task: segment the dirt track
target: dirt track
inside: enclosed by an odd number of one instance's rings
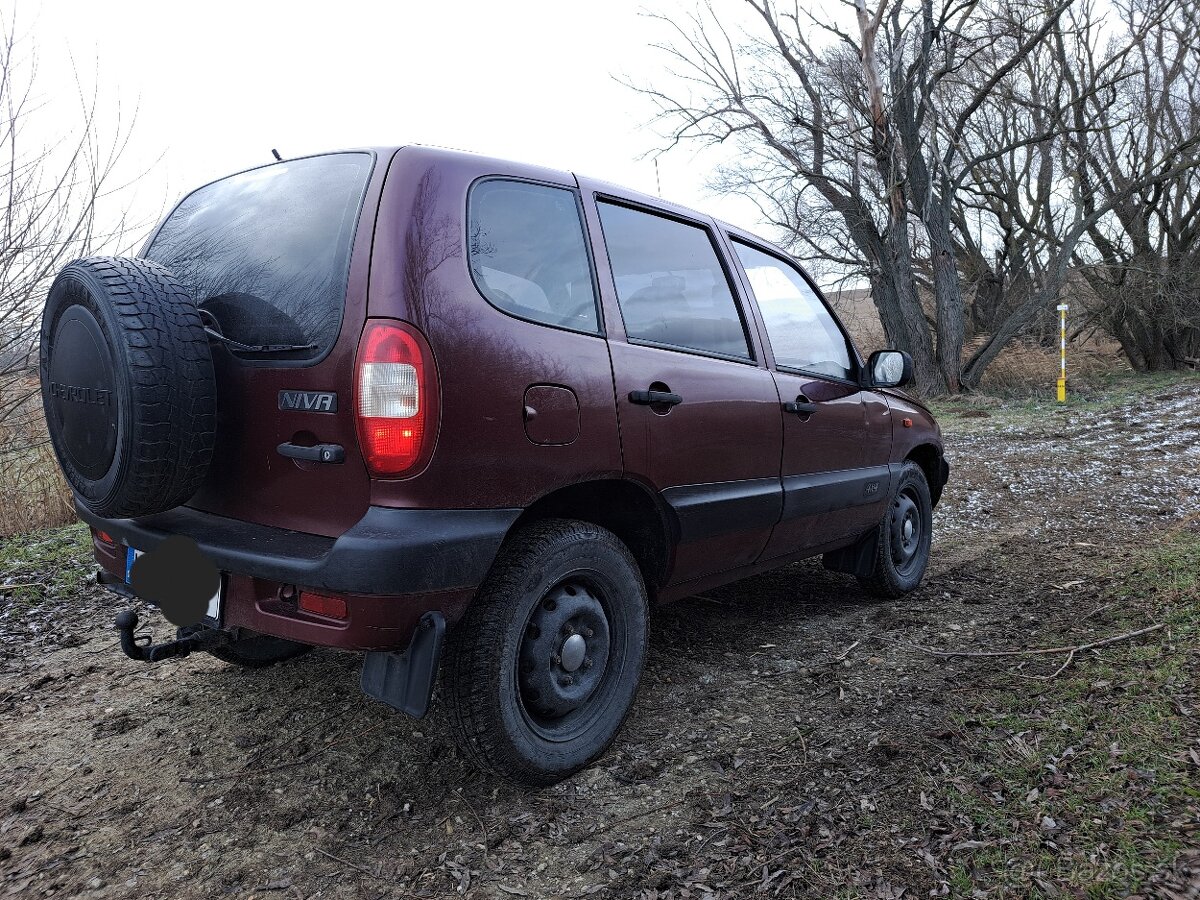
[[[948,858],[970,827],[941,813],[930,780],[953,769],[952,711],[991,670],[970,660],[934,660],[911,646],[1037,646],[1055,637],[1085,640],[1104,627],[1115,562],[1142,538],[1200,513],[1200,386],[1193,379],[1129,403],[976,418],[943,417],[953,478],[937,514],[933,568],[920,592],[900,604],[867,603],[853,582],[808,562],[658,610],[651,635],[652,654],[636,710],[613,750],[594,768],[553,789],[526,793],[478,773],[456,754],[439,711],[415,723],[360,696],[355,657],[320,650],[293,664],[250,673],[204,657],[140,667],[113,650],[112,599],[95,588],[44,592],[31,603],[0,593],[0,895],[125,897],[690,896],[901,896],[945,892]],[[73,545],[61,555],[79,585],[87,564]],[[39,626],[38,610],[50,610],[58,623]],[[20,582],[38,582],[38,572],[21,571]]]

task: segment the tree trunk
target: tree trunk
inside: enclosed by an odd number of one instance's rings
[[[894,220],[883,237],[880,257],[871,276],[872,299],[878,311],[889,345],[908,353],[913,359],[914,374],[918,389],[923,395],[936,396],[946,392],[946,385],[936,365],[933,345],[925,315],[917,292],[908,237],[907,211],[901,210],[898,221]]]
[[[939,199],[934,197],[928,205],[925,223],[931,246],[931,259],[937,317],[937,367],[948,391],[956,394],[961,388],[962,354],[965,337],[964,305],[962,298],[959,271],[948,219]]]

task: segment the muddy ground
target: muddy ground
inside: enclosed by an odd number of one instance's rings
[[[1200,512],[1200,380],[1193,378],[1066,409],[947,405],[942,415],[953,479],[936,514],[934,561],[922,589],[901,603],[868,602],[853,581],[808,562],[657,610],[652,628],[652,651],[637,707],[616,744],[595,767],[554,788],[529,793],[475,771],[456,751],[439,708],[417,723],[361,697],[355,656],[322,651],[266,671],[244,671],[203,656],[146,667],[120,656],[109,628],[117,601],[84,583],[88,561],[79,528],[39,535],[8,547],[0,608],[0,895],[116,897],[416,897],[1001,896],[1080,892],[1079,874],[1041,870],[1024,857],[1000,865],[1032,867],[1027,881],[1001,888],[962,860],[988,842],[985,822],[950,808],[946,784],[985,795],[996,785],[975,786],[970,761],[972,701],[1000,678],[1051,674],[1062,658],[942,659],[916,647],[991,649],[1083,643],[1136,625],[1138,596],[1122,592],[1123,560]],[[1188,896],[1187,846],[1196,847],[1196,810],[1163,811],[1164,869],[1141,880],[1162,896]],[[1068,833],[1073,822],[1059,819],[1046,832]],[[1163,746],[1164,758],[1187,748]]]

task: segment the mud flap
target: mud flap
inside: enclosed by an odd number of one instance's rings
[[[445,637],[446,623],[441,613],[435,611],[424,613],[415,630],[409,646],[404,652],[368,652],[364,659],[360,684],[365,694],[415,718],[422,718],[429,708]]]
[[[875,527],[855,543],[847,547],[823,555],[823,565],[828,570],[850,574],[866,578],[872,574],[878,549],[879,528]]]

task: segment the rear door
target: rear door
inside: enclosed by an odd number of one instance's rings
[[[728,272],[717,249],[712,224],[601,196],[589,209],[589,217],[603,241],[596,254],[607,299],[606,316],[626,474],[660,493],[677,515],[680,531],[671,582],[678,583],[754,562],[766,544],[780,511],[779,461],[781,426],[777,395],[772,378],[760,359]]]
[[[782,483],[783,512],[762,557],[768,559],[819,547],[860,534],[882,516],[882,502],[888,495],[889,471],[886,465],[870,466],[868,460],[887,458],[870,450],[882,435],[872,434],[857,377],[858,362],[844,333],[810,282],[793,263],[767,249],[734,238],[732,245],[761,317],[773,359],[783,423]]]
[[[354,356],[365,318],[367,273],[374,211],[388,161],[366,151],[290,160],[231,176],[194,191],[175,208],[151,239],[143,255],[171,269],[200,308],[209,328],[224,337],[211,342],[217,381],[218,419],[214,455],[207,479],[189,506],[242,520],[337,537],[367,511],[370,482],[356,441],[352,389]],[[286,458],[277,448],[288,443],[297,445],[336,444],[344,448],[344,463],[326,464]]]

